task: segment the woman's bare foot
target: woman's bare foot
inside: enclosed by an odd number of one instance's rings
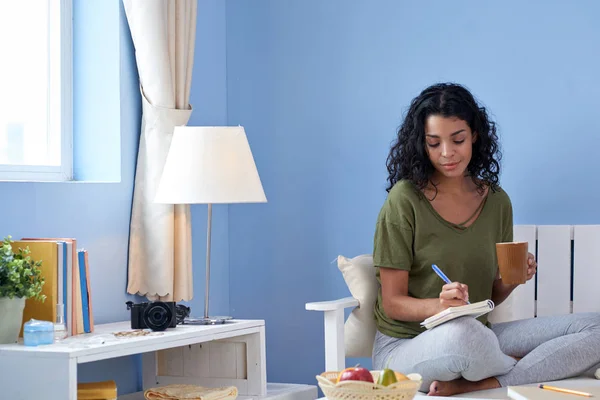
[[[430,386],[429,396],[446,396],[480,390],[499,388],[500,386],[499,382],[494,378],[489,378],[475,382],[466,380],[463,378],[462,378],[451,381],[434,381]]]

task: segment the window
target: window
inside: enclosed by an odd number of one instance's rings
[[[32,3],[30,1],[0,1],[0,45],[4,55],[0,68],[0,180],[64,181],[72,179],[72,43],[71,39],[72,21],[72,0],[43,0]]]

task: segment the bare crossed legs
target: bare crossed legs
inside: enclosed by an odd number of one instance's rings
[[[504,386],[557,380],[592,372],[600,365],[600,313],[587,313],[536,318],[497,324],[490,329],[471,317],[462,317],[425,332],[413,339],[396,339],[377,332],[373,354],[373,368],[382,368],[385,362],[391,357],[390,367],[402,373],[420,373],[423,377],[423,384],[420,390],[433,395],[449,395]]]

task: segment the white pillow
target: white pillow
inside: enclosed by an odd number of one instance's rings
[[[350,259],[343,256],[338,256],[338,267],[342,274],[352,296],[359,301],[359,305],[351,313],[345,323],[345,353],[346,357],[371,357],[376,330],[373,309],[377,298],[379,285],[376,276],[372,255],[364,254]]]

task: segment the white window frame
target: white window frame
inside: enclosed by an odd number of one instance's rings
[[[72,0],[48,0],[49,12],[49,35],[48,39],[49,76],[58,75],[58,80],[49,79],[49,83],[58,82],[58,89],[53,85],[49,88],[48,96],[54,100],[49,102],[49,116],[48,129],[60,130],[60,135],[49,135],[48,147],[60,147],[61,160],[59,166],[0,164],[0,180],[5,181],[69,181],[73,179],[73,136],[72,132],[73,120],[72,87]],[[60,136],[60,144],[55,140]]]

